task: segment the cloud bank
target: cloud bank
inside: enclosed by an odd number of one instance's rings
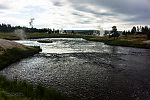
[[[112,0],[60,0],[16,0],[1,0],[0,3],[0,23],[9,23],[13,25],[20,25],[29,27],[29,24],[30,18],[35,18],[34,27],[39,28],[53,28],[62,29],[60,28],[69,29],[97,29],[99,25],[105,29],[111,29],[111,27],[115,25],[117,26],[119,30],[129,29],[134,25],[148,25],[150,22],[150,0]]]

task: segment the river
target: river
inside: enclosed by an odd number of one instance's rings
[[[15,41],[24,45],[33,46],[39,46],[42,48],[42,52],[31,57],[27,58],[15,63],[1,71],[0,72],[1,74],[5,75],[10,79],[17,77],[18,79],[25,80],[35,83],[41,83],[44,85],[55,88],[60,91],[66,95],[70,98],[80,98],[83,100],[150,100],[150,49],[143,49],[127,47],[112,46],[106,45],[100,42],[93,42],[78,38],[50,38],[54,43],[39,43],[36,41],[40,39],[22,40]]]

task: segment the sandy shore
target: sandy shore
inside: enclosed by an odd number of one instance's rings
[[[0,54],[2,54],[5,49],[11,49],[15,47],[22,49],[26,49],[24,45],[11,41],[10,40],[0,39]]]
[[[143,41],[145,42],[143,43],[150,44],[150,40],[146,40],[148,41]]]
[[[0,40],[0,47],[6,49],[10,49],[16,47],[21,48],[25,47],[23,45],[9,40],[1,39]]]

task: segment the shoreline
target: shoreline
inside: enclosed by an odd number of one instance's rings
[[[1,75],[0,76],[0,100],[15,100],[41,100],[39,99],[46,100],[64,100],[64,95],[55,89],[46,87],[40,84],[34,85],[30,83],[23,80],[21,81],[16,78],[15,78],[12,80],[7,79],[5,76]],[[41,51],[40,47],[31,47],[25,46],[21,44],[12,41],[1,39],[0,40],[0,70],[1,70],[16,62],[20,61],[20,60],[34,55],[35,54],[39,53]]]
[[[150,44],[146,43],[145,43],[142,41],[135,41],[121,40],[117,40],[103,39],[94,39],[90,38],[92,39],[88,39],[86,40],[98,42],[102,42],[107,45],[115,46],[128,47],[138,48],[145,49],[150,49]]]
[[[33,39],[44,38],[82,38],[88,41],[102,42],[106,44],[106,45],[119,46],[126,47],[141,48],[146,49],[150,49],[150,42],[146,43],[148,42],[144,42],[144,40],[139,40],[141,39],[134,40],[133,38],[133,42],[131,38],[131,40],[127,40],[115,39],[117,40],[110,39],[107,37],[99,37],[90,35],[76,34],[47,34],[44,36],[43,34],[43,37],[37,36],[38,37],[32,36],[34,37],[30,36],[29,35],[29,39]]]
[[[123,37],[123,36],[120,38],[119,36],[119,39],[114,40],[107,37],[101,37],[89,35],[79,34],[56,34],[40,33],[26,33],[25,35],[27,40],[28,39],[32,39],[47,38],[82,38],[88,41],[102,42],[108,45],[116,46],[129,47],[137,48],[150,49],[150,42],[144,42],[148,40],[146,38],[145,36],[141,36],[141,38],[138,37],[140,36],[135,37],[135,36]],[[0,35],[2,34],[4,35],[0,36],[0,38],[3,38],[9,40],[19,40],[19,37],[13,35],[15,34],[12,33],[0,33]],[[124,38],[122,40],[122,37]]]
[[[34,56],[33,55],[40,52],[41,51],[40,47],[31,47],[25,46],[21,44],[11,41],[3,39],[0,39],[0,70],[1,70],[6,67],[13,63],[14,63],[24,58],[26,58],[30,56]]]

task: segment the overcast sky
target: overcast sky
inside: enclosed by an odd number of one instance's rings
[[[29,24],[30,18],[35,18],[33,25],[37,28],[53,28],[62,29],[60,28],[67,29],[98,29],[99,26],[103,27],[106,30],[110,30],[112,26],[116,25],[118,28],[118,30],[130,29],[133,25],[146,25],[150,24],[150,0],[0,0],[0,23],[5,23],[15,25],[19,25],[29,27]]]

